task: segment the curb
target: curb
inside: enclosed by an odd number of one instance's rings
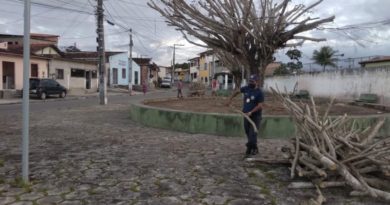
[[[68,96],[65,98],[56,98],[44,100],[40,100],[30,99],[30,103],[34,103],[49,102],[65,101],[80,100],[88,99],[97,97],[99,96]],[[2,103],[0,99],[0,106],[3,105],[7,105],[22,104],[22,99],[19,99],[21,100],[10,102],[6,102]],[[119,94],[117,95],[112,95],[115,96],[124,96],[127,94]]]

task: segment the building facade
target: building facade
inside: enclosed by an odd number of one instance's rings
[[[2,77],[2,81],[0,84],[0,90],[19,90],[23,89],[23,55],[19,54],[11,53],[4,50],[0,50],[0,76]],[[31,63],[30,70],[30,77],[43,78],[48,78],[48,59],[43,57],[35,56],[31,56],[30,63]]]
[[[122,53],[110,56],[109,59],[109,81],[111,86],[118,86],[116,85],[127,86],[129,83],[129,61],[127,51],[126,53]]]

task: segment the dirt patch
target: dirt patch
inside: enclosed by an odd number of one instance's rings
[[[234,111],[225,105],[228,99],[224,98],[215,98],[206,97],[202,98],[194,98],[176,99],[164,100],[146,101],[145,104],[150,106],[157,107],[173,109],[177,110],[198,112],[217,113],[234,113]],[[350,105],[347,103],[340,102],[336,102],[330,111],[330,115],[341,115],[345,114],[352,115],[357,115],[380,114],[385,112],[385,111],[354,105]],[[275,99],[271,96],[266,96],[265,109],[263,110],[263,114],[272,115],[288,115],[288,112],[283,108],[282,104]],[[314,100],[316,101],[317,109],[320,113],[324,113],[328,107],[329,99],[318,98]],[[232,105],[236,108],[241,110],[243,101],[240,97],[236,97],[238,98],[234,99]],[[309,100],[301,99],[297,99],[293,101],[310,103]]]

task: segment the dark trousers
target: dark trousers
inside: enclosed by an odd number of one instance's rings
[[[253,148],[257,147],[257,134],[253,128],[252,124],[245,118],[244,119],[244,127],[248,142],[247,142],[246,146],[249,148]],[[255,124],[258,130],[261,120],[261,116],[259,115],[251,115],[250,118]]]

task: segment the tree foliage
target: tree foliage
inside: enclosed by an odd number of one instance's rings
[[[312,58],[315,62],[315,63],[320,65],[323,66],[323,71],[325,72],[327,66],[337,67],[336,61],[339,60],[334,56],[339,52],[328,46],[324,46],[319,49],[321,50],[316,50],[313,52],[313,56]]]
[[[302,52],[300,50],[296,49],[291,49],[293,50],[289,50],[286,54],[292,61],[287,63],[287,66],[290,70],[290,72],[295,73],[299,72],[302,69],[303,65],[300,59],[302,56]]]
[[[333,21],[335,17],[333,16],[322,19],[318,18],[313,18],[309,16],[311,10],[324,0],[319,0],[308,6],[302,4],[292,5],[291,0],[281,0],[277,3],[272,0],[200,0],[188,2],[188,0],[150,0],[148,5],[157,11],[166,18],[167,23],[180,31],[189,42],[196,45],[208,47],[216,50],[218,49],[231,55],[251,74],[258,74],[260,77],[260,82],[262,85],[266,66],[273,61],[273,56],[276,50],[284,47],[302,45],[306,40],[315,41],[323,41],[323,38],[310,37],[299,35],[304,32],[312,30],[325,23]],[[195,41],[193,37],[198,38],[201,42]]]

